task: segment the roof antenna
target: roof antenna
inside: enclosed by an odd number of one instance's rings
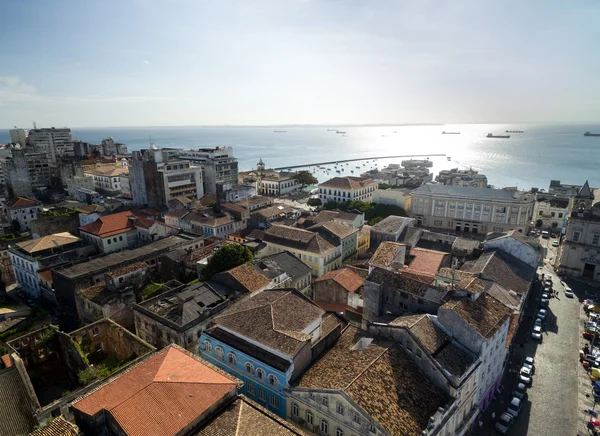
[[[34,130],[37,129],[36,123],[34,120],[33,124]]]

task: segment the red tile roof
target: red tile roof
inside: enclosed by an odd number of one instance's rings
[[[6,368],[8,368],[12,366],[12,361],[10,360],[10,356],[9,354],[5,354],[0,357]]]
[[[325,274],[314,281],[319,282],[327,280],[333,280],[344,288],[348,291],[353,293],[360,289],[360,288],[364,283],[364,279],[357,274],[353,271],[347,268],[343,268],[341,269],[335,270]]]
[[[434,250],[419,248],[416,247],[411,249],[409,254],[415,258],[410,263],[407,270],[412,273],[431,276],[435,277],[446,256],[450,256],[446,253]]]
[[[318,185],[321,187],[327,187],[350,190],[356,190],[364,188],[372,185],[376,183],[374,180],[366,178],[350,176],[344,177],[335,177]]]
[[[122,212],[99,217],[98,220],[79,228],[78,230],[93,234],[102,238],[108,237],[128,231],[138,226],[147,228],[152,225],[153,222],[144,218],[137,217],[135,214],[130,211]],[[137,218],[134,220],[128,219],[131,217]]]
[[[36,206],[40,206],[41,204],[40,202],[24,197],[17,197],[9,203],[9,207],[12,208],[29,207]]]
[[[130,436],[143,435],[175,435],[206,411],[230,391],[236,388],[239,382],[176,346],[171,345],[127,372],[108,382],[87,396],[73,403],[74,408],[90,416],[94,416],[104,410],[111,414],[124,432]]]

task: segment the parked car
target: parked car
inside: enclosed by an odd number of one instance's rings
[[[519,398],[520,400],[525,401],[527,398],[527,394],[526,390],[527,386],[523,383],[519,383],[516,389],[512,392],[512,396],[515,397]]]
[[[529,369],[532,376],[534,375],[535,371],[535,366],[532,364],[527,363],[529,362],[524,362],[523,364],[523,368],[525,368]]]
[[[551,235],[551,238],[555,238],[558,236],[554,233],[551,233],[550,237]]]
[[[546,317],[547,311],[546,309],[540,309],[538,313],[537,317],[542,319],[543,321]]]
[[[543,299],[549,299],[549,294],[545,292],[544,292],[541,297]]]
[[[543,239],[548,239],[549,237],[549,232],[547,231],[542,231],[542,234],[541,235]]]
[[[525,366],[521,368],[519,375],[519,381],[524,384],[528,386],[532,383],[531,382],[532,373],[530,369]]]
[[[513,397],[507,408],[507,413],[511,414],[514,418],[516,418],[521,410],[522,404],[521,400],[515,397]]]
[[[532,357],[526,357],[525,359],[525,363],[532,365],[534,365],[534,358]]]
[[[513,418],[512,414],[505,412],[500,416],[495,426],[495,429],[502,434],[506,434],[511,426],[513,422]]]
[[[534,326],[539,326],[541,327],[542,325],[542,321],[544,321],[540,318],[536,318],[536,320],[534,322]]]
[[[532,338],[539,340],[541,339],[541,332],[542,334],[541,326],[534,326],[533,330],[531,334]]]
[[[552,247],[558,247],[559,245],[559,244],[557,240],[556,240],[552,242]]]
[[[543,307],[547,307],[549,303],[549,299],[545,298],[542,298],[540,302],[541,306]]]
[[[574,296],[572,289],[567,285],[565,285],[565,296],[569,298],[573,298]]]

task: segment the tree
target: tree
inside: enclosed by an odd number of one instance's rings
[[[320,199],[316,198],[310,198],[309,200],[308,198],[307,205],[310,206],[318,206],[322,205],[322,201]]]
[[[329,200],[324,206],[325,209],[328,210],[334,210],[339,208],[339,203],[336,202],[332,200]]]
[[[385,218],[383,218],[379,216],[374,218],[369,221],[369,225],[373,226],[383,220]]]
[[[535,227],[537,228],[541,228],[543,225],[543,221],[541,219],[537,219],[539,220],[536,220]]]
[[[378,188],[379,189],[386,190],[390,188],[390,185],[385,183],[379,183]]]
[[[208,207],[213,207],[217,206],[217,202],[214,200],[213,200],[208,203]]]
[[[294,177],[298,182],[301,186],[303,188],[308,185],[313,185],[318,183],[318,180],[313,176],[311,172],[306,170],[301,170],[303,171],[298,171]]]
[[[207,279],[213,275],[233,268],[253,260],[252,252],[245,246],[237,244],[227,244],[216,251],[201,272],[203,279]]]

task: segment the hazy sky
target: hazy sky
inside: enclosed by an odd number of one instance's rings
[[[600,121],[600,1],[461,1],[347,0],[131,1],[0,0],[0,66],[0,127],[30,127],[33,120],[40,126],[115,126],[338,123],[421,123],[543,121]]]

